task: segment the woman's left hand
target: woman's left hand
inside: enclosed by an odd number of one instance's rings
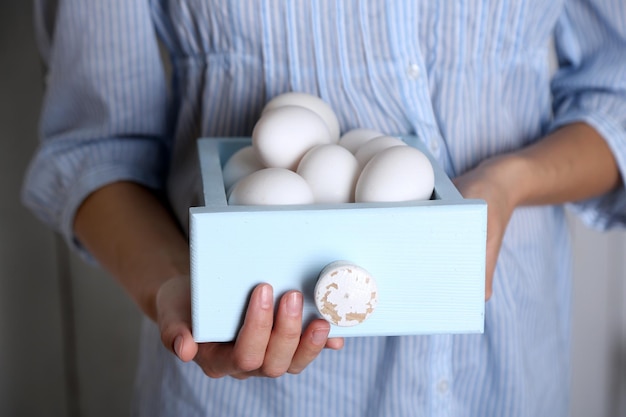
[[[509,171],[509,161],[504,156],[483,162],[475,168],[455,178],[453,182],[465,199],[481,199],[486,201],[488,209],[487,224],[486,269],[485,297],[486,301],[491,297],[493,289],[493,277],[498,257],[506,228],[515,206],[512,192],[515,186],[515,181]]]

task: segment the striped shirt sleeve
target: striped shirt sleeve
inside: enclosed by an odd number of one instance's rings
[[[554,129],[569,123],[580,121],[585,122],[598,131],[610,147],[617,162],[622,178],[626,178],[626,24],[626,4],[621,0],[574,0],[565,3],[565,10],[556,28],[555,34],[556,50],[560,67],[552,84],[554,99]],[[604,196],[569,205],[588,226],[603,230],[615,226],[626,226],[626,192],[623,187]]]
[[[167,162],[167,94],[164,74],[147,1],[110,0],[105,2],[62,1],[54,8],[54,2],[39,0],[35,4],[35,20],[38,42],[45,65],[46,88],[40,121],[40,145],[29,166],[22,190],[23,203],[42,220],[64,236],[72,246],[81,249],[73,236],[73,218],[78,207],[87,196],[98,188],[110,183],[123,180],[133,181],[154,188],[162,188]]]

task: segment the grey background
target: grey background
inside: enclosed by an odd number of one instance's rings
[[[29,159],[37,146],[37,120],[42,97],[41,68],[33,36],[30,1],[2,1],[0,5],[0,385],[0,416],[128,416],[137,352],[139,312],[112,279],[100,271],[84,264],[66,250],[64,244],[21,206],[19,199],[21,181]],[[572,390],[572,417],[626,417],[626,238],[623,232],[599,233],[586,229],[572,218],[572,229],[575,245],[575,275]]]

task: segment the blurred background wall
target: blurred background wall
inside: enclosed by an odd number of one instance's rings
[[[63,242],[41,224],[22,207],[19,198],[21,183],[28,161],[37,146],[37,123],[42,96],[41,67],[33,35],[31,0],[13,1],[0,1],[0,417],[127,416],[128,412],[136,358],[139,312],[111,279],[100,271],[86,265],[68,253]]]
[[[41,69],[33,36],[30,1],[1,1],[0,9],[0,416],[13,417],[48,416],[92,417],[128,415],[136,356],[139,313],[114,282],[100,271],[86,265],[67,252],[63,243],[20,205],[19,194],[22,178],[29,159],[37,145],[37,119],[42,96]],[[575,283],[574,300],[572,417],[626,417],[626,238],[624,232],[599,233],[586,229],[572,218],[572,227],[575,244]]]

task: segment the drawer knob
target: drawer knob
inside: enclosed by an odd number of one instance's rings
[[[357,325],[368,319],[374,311],[378,302],[378,290],[376,282],[369,272],[363,268],[348,261],[339,260],[332,262],[324,267],[320,273],[315,287],[314,294],[316,306],[322,317],[332,324],[342,327],[349,327]]]

